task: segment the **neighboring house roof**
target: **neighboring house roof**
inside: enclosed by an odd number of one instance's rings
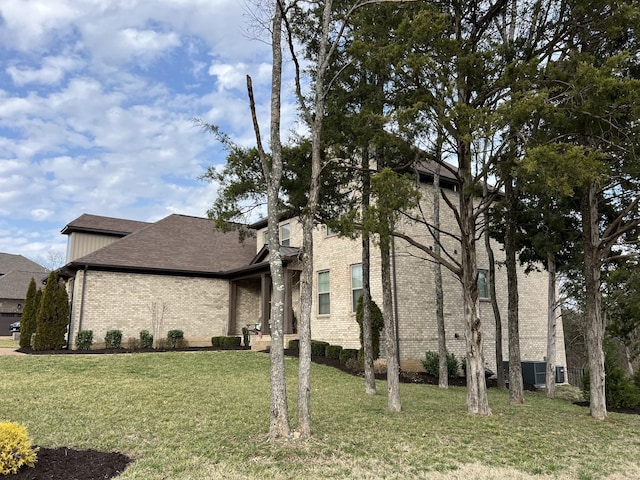
[[[26,295],[31,279],[34,278],[38,287],[40,287],[44,279],[45,281],[47,276],[46,269],[42,271],[35,272],[29,271],[13,270],[0,278],[0,298],[7,299],[24,299]]]
[[[224,233],[215,229],[211,220],[183,215],[173,214],[155,223],[150,224],[112,243],[70,263],[64,268],[75,270],[85,267],[121,271],[134,271],[144,273],[167,273],[203,276],[224,276],[225,271],[232,270],[248,265],[255,256],[256,246],[256,238],[247,238],[243,244],[239,242],[237,232]]]
[[[14,270],[18,270],[38,272],[48,272],[45,268],[23,256],[6,253],[0,253],[0,275],[4,275]]]
[[[108,235],[121,236],[125,236],[137,231],[151,224],[146,222],[86,214],[84,214],[79,217],[68,224],[64,227],[61,233],[69,235],[74,232],[93,233],[98,233]]]

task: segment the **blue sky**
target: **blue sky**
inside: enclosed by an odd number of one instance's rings
[[[0,1],[0,252],[24,255],[36,261],[46,259],[49,251],[66,251],[66,237],[59,232],[69,222],[84,213],[147,221],[154,221],[176,212],[203,217],[215,198],[217,186],[196,179],[211,165],[223,165],[226,156],[212,137],[192,125],[194,117],[219,126],[238,143],[250,146],[254,140],[245,87],[245,75],[252,76],[263,134],[269,130],[270,47],[265,40],[269,34],[256,27],[253,4],[237,0],[15,0]],[[287,102],[283,108],[283,134],[295,126],[295,105]]]

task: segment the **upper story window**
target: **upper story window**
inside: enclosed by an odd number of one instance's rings
[[[478,269],[478,292],[479,298],[485,300],[489,299],[488,271],[483,269]]]
[[[355,312],[357,308],[357,304],[360,297],[362,296],[363,292],[362,264],[351,265],[351,281],[352,303],[352,311]]]
[[[329,271],[324,271],[318,272],[318,281],[317,285],[318,293],[318,315],[326,315],[330,314],[330,282]]]
[[[283,246],[290,246],[290,224],[286,223],[288,224],[283,224],[280,228],[280,244]]]

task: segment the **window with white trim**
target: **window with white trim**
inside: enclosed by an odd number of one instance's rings
[[[363,292],[362,264],[355,264],[351,266],[351,281],[352,303],[352,311],[355,312],[356,311],[359,298],[362,296]]]
[[[286,223],[288,224],[283,224],[280,228],[280,245],[283,246],[290,246],[290,224]]]
[[[490,299],[489,298],[488,271],[483,269],[478,269],[478,293],[479,299],[486,300]]]
[[[318,315],[326,315],[330,314],[330,283],[329,270],[318,272],[318,280],[317,284],[318,298]]]

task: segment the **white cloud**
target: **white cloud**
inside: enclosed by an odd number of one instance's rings
[[[31,83],[48,84],[55,84],[60,82],[68,72],[80,67],[81,62],[74,58],[62,56],[55,56],[51,57],[44,57],[41,68],[36,69],[27,67],[9,66],[6,70],[16,85],[23,85]]]

